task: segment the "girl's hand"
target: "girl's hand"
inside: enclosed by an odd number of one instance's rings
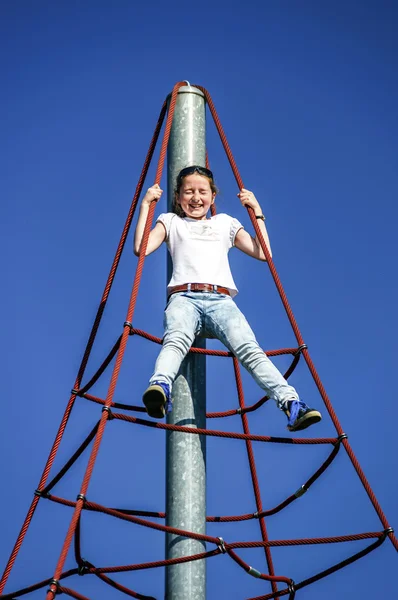
[[[163,191],[159,186],[158,184],[155,184],[149,188],[146,193],[142,201],[142,204],[150,205],[153,201],[158,201],[162,195]]]
[[[250,191],[242,187],[241,192],[237,194],[243,206],[248,206],[252,208],[256,213],[257,214],[261,214],[261,208],[254,194]]]

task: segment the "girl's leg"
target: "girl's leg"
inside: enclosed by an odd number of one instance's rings
[[[169,385],[169,391],[176,376],[182,361],[188,352],[193,342],[195,337],[200,332],[200,314],[194,302],[188,297],[180,292],[171,296],[166,308],[164,316],[164,330],[163,345],[156,362],[154,372],[150,380],[150,384],[159,383],[163,383]]]
[[[289,385],[280,372],[268,358],[259,345],[245,317],[231,298],[227,296],[215,296],[208,302],[205,319],[205,328],[212,333],[232,352],[253,377],[260,387],[265,390],[268,395],[275,400],[280,409],[286,409],[288,400],[298,400],[298,395],[295,389]]]

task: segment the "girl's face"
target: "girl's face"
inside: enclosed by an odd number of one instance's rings
[[[199,220],[205,219],[209,209],[214,200],[216,194],[212,192],[209,180],[205,177],[196,173],[194,173],[185,177],[182,182],[177,200],[181,207],[187,217]]]

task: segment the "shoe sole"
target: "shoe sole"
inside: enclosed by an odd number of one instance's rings
[[[287,426],[287,429],[292,432],[296,431],[300,431],[305,429],[318,422],[321,421],[322,417],[318,411],[314,410],[307,413],[302,417],[297,420],[294,426]]]
[[[143,402],[146,408],[148,415],[154,418],[160,419],[164,418],[165,414],[165,408],[166,400],[165,395],[163,389],[159,386],[153,385],[144,393],[143,398]]]

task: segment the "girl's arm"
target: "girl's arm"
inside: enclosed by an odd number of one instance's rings
[[[249,233],[242,228],[237,233],[235,237],[235,246],[245,253],[259,260],[267,261],[257,236],[254,239]],[[262,215],[262,209],[253,193],[246,189],[242,188],[241,192],[238,195],[243,206],[248,206],[252,208],[256,215]],[[272,253],[269,239],[264,220],[258,219],[259,227],[269,252],[272,258]]]
[[[155,185],[149,188],[144,197],[141,204],[139,216],[135,232],[134,243],[134,252],[138,257],[139,255],[146,221],[151,203],[159,200],[163,192],[157,183]],[[146,256],[157,250],[166,238],[166,230],[162,223],[158,222],[150,232],[146,252]]]

